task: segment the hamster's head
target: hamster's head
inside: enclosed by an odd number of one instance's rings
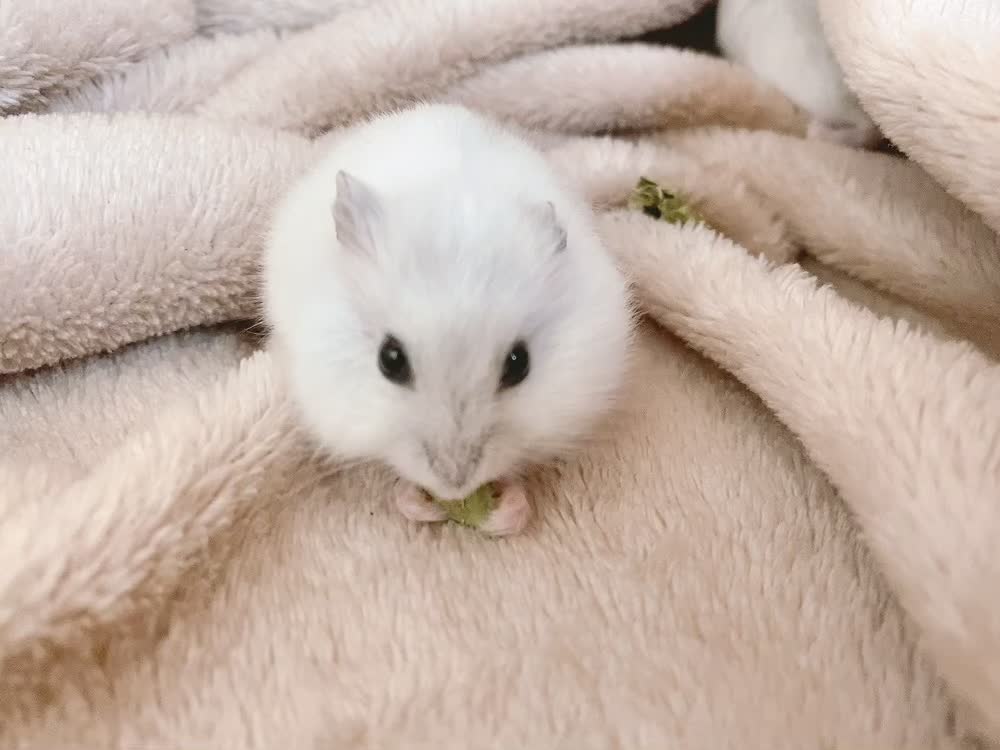
[[[293,390],[306,421],[324,444],[343,459],[377,460],[441,499],[461,499],[488,481],[513,477],[526,467],[574,448],[612,404],[626,372],[633,318],[625,281],[591,229],[589,209],[557,208],[553,201],[466,194],[398,194],[376,191],[364,181],[341,170],[336,177],[336,197],[315,220],[329,222],[329,231],[302,240],[319,244],[308,253],[317,262],[301,265],[301,278],[285,304],[299,311],[297,315],[275,316],[291,362]]]

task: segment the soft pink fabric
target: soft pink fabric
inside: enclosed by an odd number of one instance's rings
[[[93,3],[104,22],[73,25],[80,2],[46,18],[16,6],[23,33],[0,38],[0,62],[36,46],[49,60],[36,82],[16,81],[17,101],[47,112],[0,121],[0,156],[8,177],[0,207],[0,669],[0,747],[426,748],[803,747],[952,748],[990,745],[1000,727],[1000,565],[992,544],[1000,533],[1000,372],[996,363],[1000,269],[990,191],[997,148],[977,130],[999,106],[975,95],[996,85],[994,67],[973,64],[975,9],[901,22],[901,3],[823,2],[825,19],[859,98],[918,164],[804,140],[801,113],[731,65],[684,52],[597,43],[682,19],[700,3],[569,0],[546,4],[467,0],[446,7],[426,1],[213,0],[115,19],[119,2]],[[576,459],[534,471],[527,483],[537,518],[523,535],[496,542],[456,526],[412,526],[393,509],[386,471],[332,465],[300,434],[269,351],[260,351],[255,290],[261,234],[276,196],[339,135],[305,138],[416,96],[462,101],[526,128],[594,201],[605,240],[630,275],[647,316],[623,406]],[[712,226],[671,226],[623,208],[640,175],[685,195]],[[948,39],[963,85],[947,89],[940,56],[898,54]],[[114,37],[112,19],[135,51],[94,61],[79,51]],[[60,46],[43,31],[59,20],[76,42]],[[949,107],[964,85],[973,109]],[[231,33],[195,38],[194,26]]]

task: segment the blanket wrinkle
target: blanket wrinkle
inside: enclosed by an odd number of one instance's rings
[[[294,136],[184,117],[154,119],[140,114],[112,117],[82,114],[21,117],[0,121],[0,160],[9,165],[8,178],[20,187],[17,200],[0,203],[0,247],[5,268],[6,304],[0,312],[0,373],[39,367],[70,358],[110,350],[141,339],[195,325],[249,317],[257,287],[258,253],[271,206],[284,187],[309,164],[312,145]],[[165,164],[188,163],[182,173],[163,169]],[[129,157],[148,150],[160,155],[152,160]],[[91,190],[93,184],[113,186],[112,190]]]
[[[261,451],[258,473],[233,472],[231,490],[211,501],[232,511],[234,505],[258,512],[232,523],[247,529],[239,534],[216,529],[240,549],[241,567],[214,571],[212,581],[187,578],[189,601],[153,652],[137,662],[128,655],[144,641],[136,636],[111,643],[106,660],[121,665],[116,701],[133,720],[123,722],[123,747],[132,738],[170,737],[176,742],[217,739],[229,727],[243,727],[253,746],[267,747],[284,737],[306,737],[330,715],[312,706],[326,703],[326,692],[302,691],[302,685],[317,684],[319,664],[296,644],[334,644],[337,651],[324,657],[335,659],[346,705],[340,716],[350,716],[354,689],[379,719],[366,723],[376,745],[392,744],[396,726],[416,741],[443,742],[439,720],[429,724],[419,719],[429,711],[452,717],[449,728],[466,736],[524,742],[523,725],[498,720],[536,685],[534,705],[556,708],[555,713],[535,713],[531,737],[578,737],[557,718],[574,705],[603,705],[607,716],[633,716],[634,721],[593,725],[601,747],[620,742],[631,747],[644,736],[699,736],[721,726],[729,737],[752,731],[775,737],[788,732],[785,701],[802,699],[776,663],[813,676],[817,684],[830,679],[862,688],[861,675],[879,673],[884,681],[866,684],[870,701],[891,684],[894,696],[903,684],[926,721],[883,726],[872,717],[857,720],[853,699],[834,711],[811,690],[802,709],[809,720],[793,731],[789,748],[818,735],[848,737],[859,743],[875,734],[891,745],[923,747],[936,732],[928,705],[947,710],[948,702],[925,665],[910,675],[898,669],[909,662],[910,644],[897,626],[879,630],[878,648],[832,652],[807,646],[815,637],[811,621],[789,616],[801,606],[810,612],[832,597],[857,602],[887,596],[871,579],[859,589],[854,576],[872,568],[853,558],[868,554],[851,537],[849,523],[827,485],[750,396],[727,383],[682,348],[646,334],[641,366],[655,365],[655,378],[640,388],[611,440],[595,455],[581,457],[581,478],[566,472],[560,498],[551,497],[541,506],[580,502],[582,486],[590,485],[590,496],[601,501],[589,512],[580,504],[571,533],[549,535],[541,546],[528,535],[511,545],[497,545],[455,529],[444,529],[438,545],[419,544],[431,529],[415,529],[394,516],[387,504],[378,503],[374,517],[368,504],[317,502],[321,495],[346,498],[362,487],[378,487],[362,477],[342,475],[350,484],[340,489],[315,479],[315,470],[288,460],[300,449],[283,437],[278,451]],[[238,650],[242,688],[227,685],[227,692],[298,696],[298,703],[271,702],[283,720],[266,723],[259,712],[249,717],[217,692],[191,705],[167,687],[178,679],[195,690],[225,634]],[[250,435],[276,424],[255,405],[240,414],[238,430],[231,419],[212,423],[225,429],[216,441],[177,442],[157,428],[155,465],[162,464],[162,450],[189,456],[207,445],[235,456],[256,442]],[[273,596],[290,589],[328,602],[331,591],[363,607],[385,608],[387,602],[416,596],[411,606],[394,607],[395,618],[368,621],[361,630],[324,615],[324,608],[295,599],[297,616],[289,622],[270,603]],[[239,376],[211,388],[204,407],[226,412],[253,395],[261,408],[266,402],[266,356],[249,361]],[[760,507],[745,489],[727,488],[727,479],[696,457],[709,447],[720,457],[737,451],[744,469],[744,488],[755,487],[765,476],[778,478],[774,490],[789,500],[783,507]],[[663,702],[657,687],[665,675],[701,662],[707,674],[719,674],[705,687],[714,698]],[[103,723],[82,725],[63,714],[36,710],[20,728],[61,748],[72,742],[69,726],[89,733],[106,731]],[[709,711],[737,698],[723,686],[744,684],[749,674],[760,674],[762,667],[769,694],[787,696],[770,711]],[[694,492],[703,499],[682,512],[662,513],[652,501],[623,515],[625,497],[667,478],[665,500],[671,505]],[[610,493],[624,477],[603,475],[601,451],[643,451],[651,460],[637,465],[637,477]],[[705,589],[702,566],[729,558],[727,548],[749,561],[729,570],[742,585]],[[824,615],[826,632],[866,632],[869,626],[854,618],[868,609],[843,605]],[[289,470],[300,480],[296,502],[261,508],[256,490],[287,484]],[[705,607],[663,610],[638,592],[651,589],[675,599],[698,591]],[[473,658],[473,671],[460,658],[508,641],[527,652],[506,651],[517,665],[513,670],[490,658]],[[731,619],[734,595],[771,602],[734,629]],[[541,630],[515,617],[496,617],[499,591],[509,602],[499,611],[546,611],[547,626]],[[364,677],[373,667],[405,676],[389,692]],[[182,514],[196,513],[197,502],[188,491],[167,504],[178,524]],[[431,669],[397,671],[413,659],[448,659],[449,653],[460,659]],[[429,586],[414,586],[410,576],[386,576],[386,570],[416,568],[436,582]],[[447,594],[457,586],[470,601],[459,621],[447,613],[456,604]],[[746,534],[764,516],[777,532],[763,548],[757,534]],[[177,476],[178,482],[199,481],[208,454]],[[650,397],[669,407],[672,419],[662,420],[644,408]],[[81,518],[105,498],[105,493],[78,497]],[[832,556],[802,556],[798,548],[818,543],[837,552]],[[783,584],[768,583],[768,570],[778,562],[790,572]],[[185,427],[204,430],[206,420],[196,411],[184,410]],[[147,555],[121,560],[123,564],[163,565],[162,557]],[[735,430],[751,412],[763,433]],[[713,541],[707,546],[692,543],[691,523]],[[282,654],[278,662],[259,648],[262,637]],[[894,607],[883,602],[878,608],[889,621],[899,620]],[[613,623],[630,623],[630,638],[619,638]],[[676,419],[696,430],[680,436],[672,427]],[[712,421],[690,419],[705,408],[717,416]],[[145,696],[157,684],[162,697],[152,705]],[[144,719],[153,705],[162,718],[154,725]],[[378,562],[392,549],[398,557],[388,568]],[[776,629],[786,635],[779,641],[757,636]],[[615,587],[609,588],[592,575],[614,576]],[[460,720],[474,707],[477,720],[470,725]],[[217,627],[236,616],[244,627]],[[713,497],[727,497],[728,511],[716,506]],[[297,664],[297,669],[272,669],[274,663]],[[569,636],[578,644],[571,653],[563,645]],[[662,472],[677,461],[686,471]],[[31,697],[8,689],[6,694],[25,701]],[[98,710],[112,699],[96,694]],[[594,524],[602,534],[579,533]],[[545,530],[549,514],[543,512],[539,534]],[[285,682],[295,673],[299,691]],[[421,686],[411,683],[414,675],[422,673]],[[533,490],[548,495],[553,489],[539,486]],[[677,398],[662,399],[663,392],[677,392]],[[802,648],[787,648],[789,636]],[[655,707],[672,705],[667,715]],[[580,620],[593,625],[578,631]],[[526,585],[511,587],[512,578]],[[716,384],[705,393],[705,381]]]
[[[626,45],[576,45],[530,54],[487,69],[450,87],[441,97],[491,114],[530,134],[547,133],[553,135],[640,131],[653,128],[718,124],[755,129],[766,128],[802,135],[805,131],[805,117],[792,103],[770,87],[759,84],[731,63],[689,51],[632,44]],[[252,59],[277,46],[284,37],[269,30],[251,34],[198,38],[166,49],[122,72],[95,81],[72,94],[53,100],[48,112],[112,112],[141,111],[169,113],[190,112],[213,96],[215,90]]]
[[[52,98],[46,110],[51,113],[104,112],[153,112],[165,114],[188,113],[205,101],[221,86],[254,60],[274,48],[285,36],[271,29],[242,34],[220,34],[213,37],[196,37],[161,49],[135,64],[93,80],[65,95]]]
[[[261,29],[296,30],[309,27],[336,17],[347,10],[362,8],[380,0],[195,0],[197,27],[201,33],[213,35],[223,34],[247,34]]]
[[[722,240],[709,252],[689,233],[661,223],[660,232],[689,242],[652,241],[626,248],[647,310],[746,382],[802,440],[809,454],[824,469],[858,518],[867,539],[905,607],[922,626],[922,640],[952,682],[987,718],[1000,702],[1000,675],[982,653],[1000,653],[1000,615],[981,595],[1000,586],[1000,564],[993,551],[1000,524],[995,501],[1000,479],[1000,368],[964,343],[938,341],[860,310],[825,289],[816,289],[801,271],[774,270],[740,257],[741,249]],[[701,301],[708,285],[691,283],[695,277],[714,280],[741,274],[746,283],[773,286],[766,336],[760,334],[761,317],[754,299],[713,294]],[[685,256],[688,278],[651,273],[653,266]],[[834,376],[814,365],[838,353],[846,365]],[[618,225],[650,220],[632,212],[607,217]],[[813,336],[796,335],[796,329],[817,331]],[[951,499],[947,507],[940,505],[941,496]],[[797,340],[798,348],[778,343]]]
[[[53,95],[72,90],[105,73],[123,69],[155,49],[190,36],[194,32],[195,16],[192,0],[34,0],[30,3],[5,0],[0,5],[0,29],[4,30],[0,44],[0,115],[44,106]]]
[[[1000,239],[976,214],[948,195],[916,165],[882,154],[864,154],[838,145],[796,139],[769,132],[745,132],[710,128],[665,132],[655,139],[699,159],[705,169],[732,168],[752,187],[768,197],[774,211],[786,222],[792,237],[818,259],[912,303],[948,323],[960,337],[971,340],[996,357],[1000,353],[1000,265]],[[816,201],[801,201],[788,184],[811,184],[818,195]],[[780,159],[782,170],[772,167]]]
[[[1000,232],[1000,199],[996,188],[1000,167],[1000,157],[994,145],[1000,138],[1000,125],[995,104],[1000,98],[1000,83],[993,74],[1000,66],[1000,50],[995,43],[1000,30],[1000,10],[995,3],[972,3],[961,0],[937,0],[933,3],[915,3],[910,0],[893,0],[872,4],[859,0],[819,0],[820,11],[834,51],[849,83],[870,115],[877,121],[887,136],[961,201],[982,215],[991,228]]]
[[[922,165],[802,139],[802,113],[739,67],[700,55],[613,41],[690,17],[706,0],[527,3],[407,0],[174,0],[156,5],[105,0],[13,5],[0,0],[0,18],[18,21],[0,42],[0,115],[0,142],[9,200],[0,200],[0,733],[0,747],[415,747],[846,747],[941,748],[1000,747],[1000,607],[995,603],[1000,448],[997,238],[989,190],[996,151],[987,140],[994,99],[957,100],[995,87],[982,41],[995,18],[986,8],[900,17],[904,3],[823,2],[823,16],[852,86],[878,123]],[[452,525],[416,526],[401,518],[390,502],[392,475],[382,467],[334,465],[300,432],[275,360],[242,332],[255,317],[259,250],[272,204],[282,190],[355,122],[416,99],[452,100],[495,115],[529,135],[596,206],[600,232],[632,281],[646,315],[622,408],[576,456],[526,477],[536,516],[525,534],[499,543]],[[640,175],[685,194],[713,225],[678,227],[621,209]]]
[[[801,267],[823,284],[831,286],[840,296],[885,318],[907,321],[918,328],[942,338],[963,339],[960,327],[953,323],[949,323],[924,311],[913,304],[887,292],[873,294],[871,288],[855,278],[832,266],[821,262],[809,256],[803,256],[799,262]]]
[[[808,118],[779,91],[758,81],[731,63],[702,53],[643,44],[624,45],[576,45],[525,55],[485,69],[453,85],[442,95],[442,99],[461,103],[524,127],[573,135],[707,125],[770,129],[805,136]],[[558,97],[560,106],[552,107],[552,97]]]
[[[573,181],[597,207],[604,208],[624,205],[637,180],[636,174],[651,179],[682,195],[717,230],[731,237],[751,250],[776,262],[789,262],[798,255],[798,247],[791,241],[783,220],[771,210],[770,202],[747,185],[738,174],[716,165],[706,170],[697,158],[647,143],[608,138],[568,139],[547,151],[553,163]]]
[[[7,252],[12,275],[11,305],[0,318],[0,370],[10,372],[51,364],[62,359],[110,350],[127,343],[195,325],[256,316],[257,259],[262,229],[278,192],[308,165],[315,147],[298,137],[243,129],[236,134],[229,125],[187,117],[155,119],[135,113],[109,118],[87,114],[67,115],[77,140],[66,138],[56,116],[0,122],[0,133],[11,133],[0,145],[13,155],[26,141],[37,158],[17,160],[19,174],[36,182],[17,205],[8,203],[6,217],[0,212],[0,229],[12,240]],[[769,203],[738,178],[718,168],[701,169],[697,159],[650,145],[601,139],[565,144],[551,152],[556,163],[587,165],[572,175],[595,202],[623,203],[638,174],[657,177],[687,193],[721,230],[776,261],[790,260],[798,251],[781,219],[770,210]],[[181,157],[197,127],[203,141],[227,166],[204,165],[184,178],[189,187],[176,193],[158,171],[158,163],[122,163],[113,156],[119,148],[141,148],[154,140]],[[74,189],[81,180],[103,173],[130,187],[109,204],[101,195]],[[94,227],[86,245],[73,245],[74,263],[67,262],[61,234],[48,230],[66,224],[65,214],[80,225]],[[133,244],[153,242],[165,246],[150,259],[130,252]],[[208,213],[195,211],[203,192],[215,195],[216,206]],[[115,270],[94,278],[80,262],[84,259]],[[72,199],[55,206],[47,197],[53,191],[74,193]],[[68,280],[64,288],[48,289],[46,279],[61,275]],[[113,243],[99,232],[103,221],[114,226]],[[185,136],[179,139],[175,122],[186,122]],[[184,246],[164,245],[166,239],[184,239]],[[196,178],[201,180],[197,193],[190,188]],[[252,162],[238,155],[254,151]],[[135,224],[114,218],[135,216]],[[191,224],[190,216],[201,217],[201,223]]]
[[[196,111],[202,115],[286,129],[312,135],[347,124],[368,112],[388,109],[440,94],[445,88],[478,71],[486,64],[502,62],[520,54],[574,42],[606,41],[663,27],[684,20],[705,4],[706,0],[632,0],[626,3],[609,3],[605,0],[561,0],[543,5],[510,3],[505,0],[457,0],[446,7],[434,0],[398,0],[347,12],[336,19],[299,34],[295,46],[284,46],[249,67]]]
[[[43,460],[47,470],[23,470],[24,477],[36,481],[59,469],[78,479],[88,472],[128,435],[153,420],[165,404],[200,389],[218,377],[221,365],[234,366],[252,351],[252,345],[241,335],[244,325],[228,326],[184,332],[131,345],[112,354],[65,361],[41,371],[6,376],[0,395],[0,462],[13,466],[30,466],[34,460]],[[50,493],[30,490],[22,493],[23,499],[40,498]]]
[[[235,493],[246,504],[257,498],[253,481],[295,433],[290,427],[289,409],[280,398],[272,398],[267,367],[255,367],[251,357],[229,379],[212,385],[208,395],[160,414],[150,427],[111,451],[93,470],[44,503],[5,499],[0,505],[13,510],[6,516],[6,551],[20,559],[20,566],[0,572],[0,661],[18,655],[27,642],[68,642],[80,629],[117,619],[140,583],[144,586],[143,597],[154,599],[173,582],[185,560],[211,534],[230,522],[239,509],[232,498]],[[150,477],[159,483],[140,506],[129,501]],[[220,439],[221,421],[212,415],[223,408],[242,419],[225,422],[225,433],[231,440]],[[39,538],[35,533],[42,519],[61,532]],[[178,441],[173,434],[193,426],[203,433]],[[228,390],[254,397],[231,401],[219,396]],[[75,540],[71,556],[59,552],[64,546],[63,534]],[[239,454],[228,452],[238,435],[242,439]],[[135,473],[121,473],[122,461],[137,467]],[[237,484],[227,471],[231,466],[242,476]],[[17,493],[17,484],[3,487],[5,493]]]

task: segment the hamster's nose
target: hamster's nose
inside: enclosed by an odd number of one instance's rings
[[[439,453],[425,449],[429,466],[440,485],[439,490],[448,490],[448,494],[455,497],[441,499],[461,499],[477,488],[470,486],[482,457],[482,450],[466,451],[457,460],[453,454],[446,457]]]
[[[462,500],[465,496],[461,494],[460,490],[450,486],[438,484],[435,490],[431,494],[438,500],[449,502]]]
[[[465,498],[478,488],[478,485],[468,480],[460,483],[439,476],[436,485],[436,496],[443,500],[461,500]]]
[[[476,467],[475,465],[466,465],[453,472],[438,472],[437,476],[443,486],[448,488],[449,492],[455,496],[453,499],[462,499],[477,488],[470,483],[473,478]]]
[[[438,475],[432,475],[431,480],[424,488],[438,499],[446,501],[456,501],[465,499],[478,489],[482,484],[475,475],[470,475],[464,483],[458,483],[447,480]]]

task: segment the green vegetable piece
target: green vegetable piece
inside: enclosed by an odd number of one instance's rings
[[[496,493],[494,488],[490,483],[482,486],[464,499],[456,501],[445,501],[434,497],[434,501],[446,511],[450,520],[469,527],[477,528],[487,520],[493,510],[496,498]]]
[[[628,207],[636,210],[640,210],[647,215],[673,224],[684,225],[690,222],[705,223],[704,219],[681,197],[665,190],[653,181],[641,176],[636,186],[630,196],[628,202]]]

